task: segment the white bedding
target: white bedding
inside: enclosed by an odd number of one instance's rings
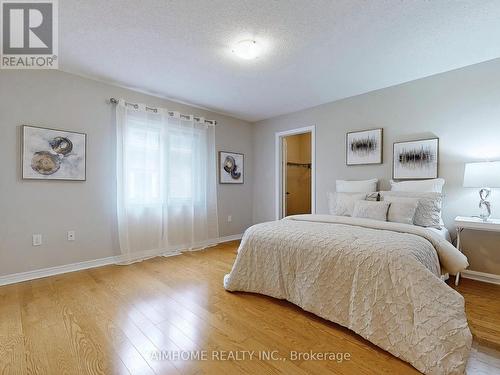
[[[328,215],[299,215],[278,221],[254,225],[245,232],[231,273],[225,276],[224,285],[227,290],[253,292],[287,300],[319,316],[349,328],[380,347],[408,362],[425,374],[460,374],[464,372],[472,339],[466,320],[463,297],[440,280],[440,263],[453,274],[468,266],[466,258],[439,234],[424,228],[403,224]]]
[[[446,240],[451,243],[452,242],[450,233],[448,229],[444,227],[443,227],[440,229],[429,227],[430,228],[425,228],[432,231],[436,233]]]

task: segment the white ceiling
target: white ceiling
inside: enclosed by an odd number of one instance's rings
[[[59,0],[60,66],[62,70],[95,78],[190,103],[250,121],[256,121],[484,61],[500,57],[500,0],[248,0]],[[236,59],[230,48],[234,42],[251,37],[263,44],[267,50],[259,59],[250,61]]]

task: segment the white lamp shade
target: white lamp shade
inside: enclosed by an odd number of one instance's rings
[[[465,168],[463,185],[464,187],[483,188],[500,188],[500,161],[496,161],[494,162],[484,162],[466,163]]]

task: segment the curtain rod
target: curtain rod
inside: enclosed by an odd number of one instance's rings
[[[183,114],[180,114],[180,117],[186,119],[190,119],[192,116],[194,120],[199,122],[201,119],[200,117],[187,115]],[[218,123],[214,120],[209,120],[205,119],[204,122],[207,124],[211,125],[215,125]],[[119,100],[113,97],[108,100],[112,104],[118,104]],[[158,108],[148,107],[146,105],[146,110],[150,110],[154,112],[158,112]],[[135,103],[125,102],[126,105],[129,105],[135,107],[133,108],[138,108],[138,104]],[[167,111],[169,116],[174,116],[174,111]]]

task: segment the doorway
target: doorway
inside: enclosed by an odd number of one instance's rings
[[[277,156],[276,160],[277,164],[276,219],[280,219],[286,216],[301,214],[309,214],[315,212],[315,198],[314,189],[315,171],[314,148],[314,127],[308,127],[285,132],[276,133],[276,152]]]

